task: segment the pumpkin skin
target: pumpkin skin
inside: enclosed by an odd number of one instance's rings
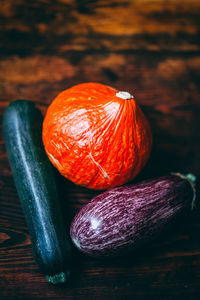
[[[139,173],[146,163],[150,154],[152,143],[152,136],[150,127],[148,122],[144,115],[132,96],[128,93],[119,91],[109,86],[98,83],[84,83],[75,86],[60,93],[51,104],[48,109],[43,124],[43,141],[46,152],[50,160],[62,175],[76,184],[89,188],[99,190],[111,188],[125,183],[131,180]]]

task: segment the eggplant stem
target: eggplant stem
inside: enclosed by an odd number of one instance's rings
[[[53,284],[61,283],[65,283],[67,279],[69,276],[69,272],[63,273],[65,272],[61,272],[61,273],[53,275],[46,275],[46,279],[49,280],[47,281]]]
[[[193,198],[191,204],[191,210],[193,210],[196,206],[196,191],[195,187],[196,181],[196,176],[194,174],[190,173],[189,173],[185,175],[184,175],[180,173],[171,173],[172,175],[176,175],[182,178],[183,179],[187,180],[190,184],[193,191]]]

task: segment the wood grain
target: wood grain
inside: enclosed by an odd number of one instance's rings
[[[199,121],[200,109],[200,2],[196,0],[189,1],[169,0],[146,0],[124,1],[114,0],[84,1],[66,0],[46,1],[2,0],[0,7],[0,32],[1,40],[0,63],[0,119],[9,101],[21,98],[35,101],[43,114],[56,95],[64,89],[81,82],[94,81],[101,82],[132,93],[150,121],[153,132],[154,142],[151,158],[147,165],[135,181],[165,174],[172,171],[192,172],[197,175],[197,188],[200,182],[200,125]],[[200,242],[198,234],[200,227],[200,215],[199,210],[184,213],[166,229],[160,237],[140,251],[132,253],[122,260],[95,260],[74,252],[75,259],[70,282],[63,286],[51,286],[40,273],[33,259],[29,235],[8,162],[3,139],[1,134],[0,147],[0,299],[111,299],[200,299]],[[97,192],[76,186],[62,177],[55,170],[67,228],[76,211],[91,199]]]
[[[166,1],[162,0],[151,1],[147,0],[138,0],[132,1],[122,0],[97,0],[93,1],[63,0],[52,1],[49,6],[49,1],[40,0],[38,1],[32,1],[16,0],[14,4],[12,0],[2,0],[0,12],[0,29],[2,49],[2,53],[6,54],[9,53],[23,55],[28,55],[33,52],[42,53],[62,53],[71,50],[79,51],[92,50],[108,51],[151,50],[158,51],[162,50],[177,51],[198,51],[200,48],[199,32],[200,28],[199,16],[200,2],[197,0],[170,0]]]

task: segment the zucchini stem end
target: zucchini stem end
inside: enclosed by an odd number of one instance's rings
[[[46,275],[46,277],[47,281],[53,284],[64,283],[66,282],[69,277],[69,272],[61,272],[61,273],[53,275]]]

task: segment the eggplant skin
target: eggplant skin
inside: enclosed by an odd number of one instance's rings
[[[162,228],[184,208],[191,205],[194,194],[193,188],[189,180],[182,178],[177,175],[169,175],[146,181],[136,184],[121,186],[105,192],[93,198],[91,202],[84,206],[78,213],[73,220],[71,225],[70,232],[71,238],[75,246],[81,251],[91,256],[114,256],[123,254],[140,246],[158,234]]]

